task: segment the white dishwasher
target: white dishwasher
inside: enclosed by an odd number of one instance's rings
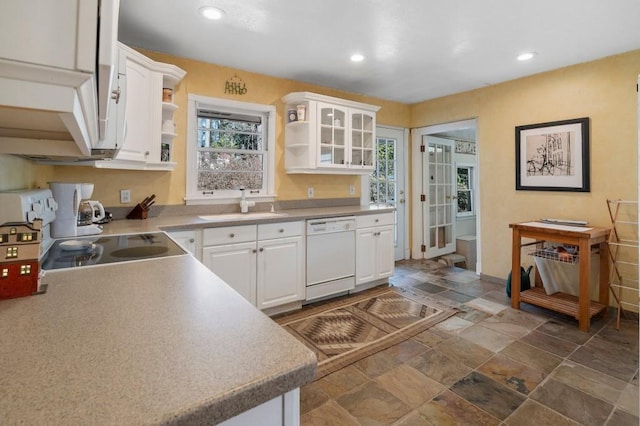
[[[355,216],[347,216],[307,220],[306,287],[306,300],[308,301],[355,289],[355,231],[356,225]]]

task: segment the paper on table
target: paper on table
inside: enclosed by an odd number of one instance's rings
[[[594,228],[579,226],[572,226],[560,225],[538,222],[529,222],[525,223],[521,223],[521,225],[536,227],[551,229],[568,231],[579,232],[586,232],[591,230]]]

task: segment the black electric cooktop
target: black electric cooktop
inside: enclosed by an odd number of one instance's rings
[[[45,270],[80,267],[94,265],[133,261],[186,254],[182,248],[161,231],[152,233],[113,235],[98,235],[56,240],[41,260],[41,268]]]

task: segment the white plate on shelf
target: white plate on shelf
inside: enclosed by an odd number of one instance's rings
[[[89,250],[95,247],[92,241],[88,240],[68,240],[60,243],[59,246],[62,250],[67,251],[72,251]]]

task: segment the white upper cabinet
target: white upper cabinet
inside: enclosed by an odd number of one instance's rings
[[[176,164],[172,157],[172,141],[177,131],[172,119],[178,106],[171,102],[163,102],[163,89],[169,89],[172,93],[174,88],[187,73],[174,65],[156,62],[123,44],[119,44],[120,52],[120,63],[125,63],[126,83],[125,130],[124,143],[114,160],[94,162],[95,167],[104,168],[146,170],[173,170]]]
[[[380,107],[307,92],[295,92],[282,97],[285,104],[285,168],[288,173],[360,174],[367,174],[375,168],[375,141],[376,113]],[[297,120],[297,109],[304,109],[304,120]]]
[[[125,142],[117,155],[116,160],[132,161],[142,163],[146,163],[150,158],[150,149],[151,143],[154,138],[155,128],[152,117],[157,115],[155,109],[159,109],[161,105],[159,101],[154,102],[154,87],[158,85],[157,80],[159,76],[146,66],[139,55],[129,52],[122,57],[126,64],[127,92],[127,100],[125,110],[126,131],[125,136]]]
[[[86,158],[92,155],[96,158],[113,157],[119,147],[104,143],[108,122],[112,86],[115,82],[117,28],[119,0],[58,0],[37,2],[15,1],[3,2],[0,18],[0,127],[0,153],[19,154],[40,158]]]

